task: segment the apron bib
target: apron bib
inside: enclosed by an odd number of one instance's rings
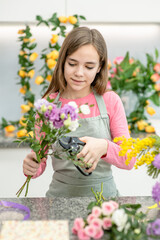
[[[55,150],[60,153],[62,159],[58,159],[52,156],[52,164],[54,171],[52,181],[46,194],[46,197],[93,197],[93,192],[92,194],[91,187],[95,191],[101,192],[101,184],[103,181],[103,195],[105,198],[114,197],[118,196],[118,192],[112,175],[111,165],[101,159],[98,163],[96,168],[90,176],[85,176],[80,173],[73,164],[71,160],[66,159],[65,153],[62,153],[62,148],[58,142],[53,146],[55,152]],[[95,96],[100,113],[100,115],[95,117],[80,119],[79,122],[81,125],[76,131],[66,134],[67,136],[82,137],[87,136],[97,138],[105,138],[111,140],[110,128],[109,123],[109,116],[108,116],[103,96],[99,95],[94,92],[94,96]],[[54,103],[58,103],[59,108],[62,104],[59,100],[60,93],[58,94],[54,102]]]

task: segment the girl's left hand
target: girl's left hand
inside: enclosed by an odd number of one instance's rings
[[[92,164],[92,167],[84,171],[89,173],[95,170],[95,169],[101,157],[107,153],[108,145],[108,144],[107,140],[103,139],[101,139],[90,137],[83,137],[78,139],[82,140],[81,141],[86,143],[86,144],[83,148],[81,152],[77,154],[77,158],[85,158],[82,160],[86,163]]]

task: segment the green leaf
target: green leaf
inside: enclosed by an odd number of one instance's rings
[[[41,16],[39,15],[37,15],[36,18],[37,21],[42,21],[43,20]]]
[[[90,202],[87,208],[87,210],[91,210],[94,206],[97,206],[97,202]]]
[[[158,49],[156,47],[155,52],[156,59],[158,59],[159,55]]]
[[[156,92],[151,96],[149,98],[156,106],[160,106],[160,98],[157,92]]]
[[[130,65],[129,62],[129,52],[127,52],[123,60],[120,64],[121,68],[124,69]]]
[[[87,19],[83,16],[81,15],[78,17],[84,20],[85,20]]]

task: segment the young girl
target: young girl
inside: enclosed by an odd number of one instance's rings
[[[132,159],[129,165],[125,165],[125,158],[118,155],[120,148],[118,144],[111,141],[116,137],[123,135],[128,138],[129,134],[127,122],[124,109],[121,101],[118,95],[112,91],[107,91],[107,53],[106,44],[102,36],[99,31],[85,27],[79,27],[70,32],[64,41],[60,51],[59,58],[56,65],[51,82],[47,91],[44,96],[48,95],[56,100],[54,101],[61,106],[71,101],[75,101],[77,105],[88,103],[89,105],[94,104],[89,115],[81,115],[80,124],[82,125],[74,132],[69,133],[69,136],[75,136],[80,138],[80,140],[86,143],[81,152],[77,154],[78,158],[84,157],[84,162],[92,164],[92,167],[85,171],[92,174],[86,177],[79,172],[75,167],[72,162],[66,159],[60,160],[52,156],[52,161],[54,172],[52,181],[46,194],[47,197],[76,197],[93,196],[91,189],[101,191],[101,184],[103,181],[103,193],[104,197],[117,197],[118,193],[112,174],[111,166],[113,165],[119,168],[131,170],[136,159]],[[32,152],[25,157],[23,164],[23,172],[27,175],[32,175],[34,179],[39,176],[44,172],[46,165],[46,159],[42,159],[40,164],[33,161],[36,157],[36,153]],[[58,147],[57,143],[54,148]]]

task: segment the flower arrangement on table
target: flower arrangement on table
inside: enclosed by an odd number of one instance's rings
[[[66,134],[77,129],[80,125],[78,121],[79,116],[78,113],[89,114],[90,110],[89,106],[86,104],[81,105],[78,107],[75,102],[72,101],[60,108],[53,102],[55,100],[48,97],[47,99],[40,99],[34,103],[35,108],[32,108],[32,113],[28,114],[28,117],[23,121],[26,126],[25,128],[27,133],[24,137],[20,137],[14,142],[19,142],[19,144],[25,142],[29,143],[30,147],[36,154],[37,160],[34,160],[40,163],[42,159],[47,157],[47,155],[56,154],[53,149],[52,153],[48,149],[52,149],[52,145],[62,137]],[[32,176],[27,176],[26,180],[22,186],[17,193],[18,198],[26,186],[25,196],[27,196],[29,183]],[[70,156],[68,153],[68,158],[78,165],[79,163],[82,167],[82,161],[77,160],[76,156]]]
[[[78,239],[83,240],[100,239],[125,240],[143,240],[159,239],[160,235],[160,218],[151,221],[147,220],[147,213],[140,212],[141,204],[125,204],[119,205],[118,201],[112,200],[106,200],[103,196],[103,183],[102,185],[101,192],[97,192],[95,193],[92,188],[93,195],[94,194],[97,201],[89,203],[88,208],[89,212],[86,218],[84,219],[80,217],[75,219],[72,229],[72,233],[78,236]]]
[[[119,205],[118,201],[112,200],[108,200],[103,197],[103,183],[101,192],[96,192],[92,191],[95,196],[96,200],[95,202],[91,202],[88,206],[89,213],[86,219],[80,218],[76,218],[73,225],[72,232],[73,234],[77,235],[80,240],[100,239],[104,236],[106,237],[103,239],[130,240],[134,240],[143,239],[145,240],[160,239],[160,218],[153,220],[147,220],[147,212],[143,214],[140,210],[141,206],[140,204],[127,204]],[[135,164],[136,169],[146,163],[148,175],[152,176],[153,178],[157,178],[160,173],[160,136],[152,135],[143,139],[139,139],[120,137],[115,138],[113,142],[117,142],[121,141],[120,145],[121,149],[119,153],[120,156],[123,156],[127,154],[127,158],[126,163],[128,165],[133,156],[138,158]],[[155,207],[160,209],[160,182],[156,182],[152,189],[152,197],[155,203],[154,205],[148,208],[149,209],[155,208]]]

